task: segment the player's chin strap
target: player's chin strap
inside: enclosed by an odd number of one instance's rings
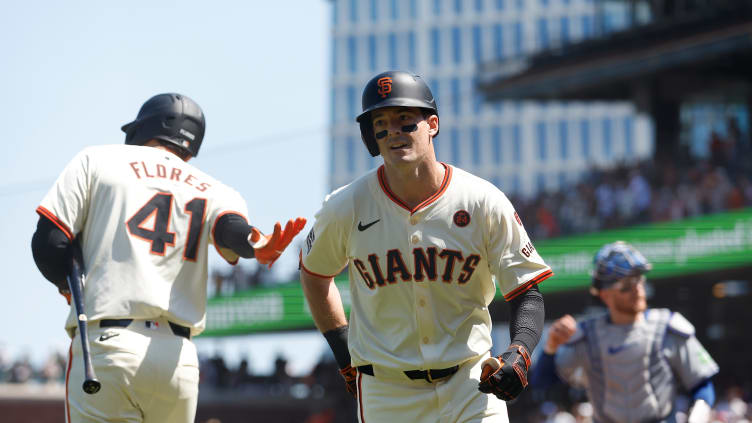
[[[710,422],[711,413],[711,409],[709,405],[706,401],[702,399],[698,399],[693,405],[690,410],[687,420],[688,423],[706,423]]]

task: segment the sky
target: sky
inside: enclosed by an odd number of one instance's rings
[[[67,351],[70,342],[63,328],[69,305],[39,273],[32,258],[30,243],[37,221],[35,209],[66,163],[85,146],[124,143],[120,126],[134,119],[142,103],[157,93],[178,92],[193,98],[203,109],[207,123],[206,135],[199,155],[191,163],[234,188],[248,201],[250,223],[269,233],[275,222],[301,216],[308,219],[307,232],[328,188],[329,56],[330,2],[325,0],[225,1],[159,1],[100,2],[78,0],[63,2],[45,1],[9,2],[0,15],[0,125],[3,133],[0,158],[0,229],[4,293],[0,298],[0,353],[12,359],[27,355],[38,364],[55,351]],[[300,358],[302,349],[315,361],[326,346],[319,332],[213,339],[195,339],[202,355],[221,351],[231,363],[248,356],[253,371],[268,372],[277,353],[291,358],[291,373],[304,373],[311,364]],[[295,252],[289,249],[274,266],[277,275],[290,274],[296,265]],[[226,265],[211,248],[210,270],[226,270]]]

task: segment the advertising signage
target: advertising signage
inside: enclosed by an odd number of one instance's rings
[[[541,289],[544,293],[575,289],[583,289],[590,285],[590,273],[594,253],[604,244],[618,240],[629,242],[642,252],[653,264],[653,270],[648,274],[651,279],[752,265],[752,208],[740,211],[718,214],[676,221],[644,225],[577,236],[537,241],[535,247],[554,271],[554,276],[541,284]],[[209,299],[207,311],[207,328],[202,336],[220,336],[262,332],[313,328],[314,324],[299,283],[295,281],[287,284],[261,288]],[[346,313],[349,313],[350,303],[349,282],[345,274],[335,280],[342,296]]]

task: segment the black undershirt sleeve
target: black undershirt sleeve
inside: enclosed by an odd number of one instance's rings
[[[67,279],[67,259],[71,242],[62,230],[46,217],[40,216],[36,230],[33,235],[31,244],[33,256],[36,265],[44,277],[61,289],[68,290]]]
[[[544,324],[544,304],[543,297],[537,286],[533,286],[527,291],[510,301],[510,332],[511,344],[518,344],[524,346],[531,355],[536,346],[540,340]]]
[[[251,227],[241,215],[229,213],[220,217],[216,224],[214,235],[216,245],[223,248],[229,248],[239,256],[245,258],[251,258],[255,257],[254,251],[248,241],[248,236],[251,231]]]

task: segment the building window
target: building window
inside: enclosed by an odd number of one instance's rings
[[[473,165],[477,166],[481,164],[481,138],[480,131],[478,127],[474,127],[471,129],[472,149]]]
[[[632,116],[626,116],[623,121],[624,128],[625,154],[626,158],[631,158],[635,155],[634,151],[634,147],[633,130],[634,121]]]
[[[497,23],[493,25],[494,54],[495,59],[500,59],[504,58],[504,50],[503,29],[502,25]]]
[[[562,16],[560,19],[560,40],[562,44],[568,44],[570,37],[569,20],[569,16]]]
[[[378,0],[370,0],[370,18],[372,22],[377,22],[378,20]]]
[[[347,111],[348,115],[346,118],[353,116],[357,116],[359,114],[359,110],[358,91],[355,86],[351,85],[347,87],[347,101],[348,106]]]
[[[536,125],[536,135],[538,147],[538,156],[540,161],[545,162],[547,158],[547,149],[546,128],[546,124],[543,122],[538,122]]]
[[[567,160],[569,155],[568,152],[569,148],[568,131],[568,122],[565,120],[561,120],[558,126],[559,130],[560,152],[561,156],[560,156],[562,160]]]
[[[540,18],[537,20],[538,38],[538,47],[541,49],[545,49],[549,47],[550,42],[549,38],[548,25],[548,21],[544,18]]]
[[[452,78],[450,83],[451,97],[451,105],[452,111],[455,116],[459,116],[461,111],[461,91],[460,82],[458,78]]]
[[[373,71],[378,68],[378,45],[376,37],[374,34],[369,34],[368,37],[369,66],[369,69]]]
[[[493,176],[490,180],[491,183],[498,188],[501,189],[501,179],[497,176]]]
[[[428,81],[428,83],[429,87],[434,97],[436,104],[442,104],[440,100],[440,85],[439,80],[435,79],[432,79]]]
[[[584,38],[591,38],[593,35],[593,20],[592,16],[588,15],[584,15],[581,17],[582,33]]]
[[[350,3],[350,19],[352,23],[356,23],[358,20],[358,0],[351,0]]]
[[[545,191],[546,187],[545,174],[541,172],[538,172],[536,176],[536,184],[537,192],[541,193]]]
[[[483,95],[478,88],[474,88],[478,86],[478,81],[475,79],[471,85],[472,95],[471,93],[472,98],[472,102],[473,112],[477,114],[480,112],[483,104]]]
[[[460,136],[458,128],[453,127],[450,132],[451,142],[451,158],[452,162],[458,165],[460,164]]]
[[[491,128],[492,146],[493,162],[497,164],[501,164],[503,159],[502,154],[502,131],[500,126],[494,126]]]
[[[482,13],[483,11],[483,0],[475,0],[474,5],[475,3],[475,11],[478,13]]]
[[[330,175],[334,175],[336,170],[336,165],[339,161],[339,157],[337,157],[337,152],[341,150],[337,145],[338,141],[336,138],[331,140],[330,145]]]
[[[417,18],[417,0],[410,0],[409,3],[409,8],[410,18],[413,19]]]
[[[338,65],[337,67],[338,60],[338,56],[339,40],[341,40],[337,37],[333,37],[332,49],[331,53],[331,57],[332,63],[331,61],[332,73],[337,75],[338,71]]]
[[[390,69],[397,69],[397,38],[395,33],[389,33],[388,37],[389,65]]]
[[[432,63],[435,65],[441,65],[441,34],[439,28],[433,27],[430,32],[431,43]]]
[[[454,0],[454,10],[455,14],[460,15],[462,14],[463,8],[463,0]]]
[[[516,56],[522,55],[523,51],[523,31],[522,22],[518,21],[514,23],[513,30],[513,36],[514,52]]]
[[[511,181],[512,187],[512,193],[515,194],[520,192],[521,190],[521,183],[519,175],[515,174],[512,177],[512,183]]]
[[[335,27],[339,22],[339,2],[337,1],[333,1],[332,14],[332,21]]]
[[[521,163],[522,158],[521,149],[521,129],[519,124],[514,124],[512,128],[513,143],[512,148],[513,146],[513,159],[515,163]]]
[[[602,122],[603,134],[603,148],[604,156],[609,159],[613,157],[613,150],[612,127],[612,123],[610,118],[603,118]]]
[[[332,91],[333,91],[331,96],[330,97],[330,110],[331,114],[330,115],[330,119],[331,123],[337,122],[338,118],[337,111],[338,113],[337,106],[337,101],[339,97],[338,94],[338,90],[335,86]]]
[[[346,141],[347,157],[347,162],[346,166],[348,171],[351,175],[355,173],[356,168],[355,159],[355,143],[353,137],[348,137]]]
[[[588,159],[591,157],[590,138],[590,122],[584,119],[580,123],[581,143],[582,141],[581,148],[581,153],[584,159]]]
[[[357,69],[357,47],[356,38],[353,36],[349,36],[347,40],[348,56],[348,68],[350,72],[354,73]]]
[[[505,0],[495,0],[495,5],[497,10],[504,10],[505,6]]]
[[[410,30],[407,35],[408,58],[409,62],[409,66],[412,70],[416,68],[416,38],[414,30]]]
[[[442,0],[433,0],[433,7],[434,15],[437,16],[441,16],[442,12]]]
[[[391,18],[393,21],[397,21],[399,18],[399,8],[397,0],[390,0],[390,4]]]
[[[473,52],[474,58],[476,63],[482,63],[484,59],[483,58],[482,32],[480,25],[474,25],[472,29],[473,48]]]
[[[453,59],[455,64],[460,64],[462,61],[462,45],[461,28],[457,26],[451,28],[452,49],[453,53]]]

